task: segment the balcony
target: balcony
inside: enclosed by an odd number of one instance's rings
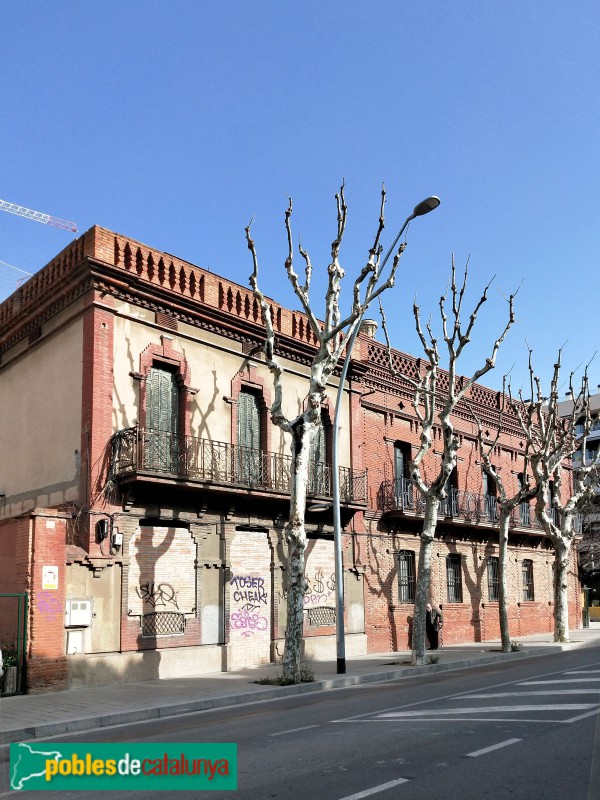
[[[499,518],[499,511],[496,496],[461,491],[451,488],[447,497],[438,504],[438,518],[450,519],[458,522],[496,526]],[[378,495],[378,509],[384,512],[402,512],[408,516],[419,517],[424,516],[424,500],[409,479],[401,478],[396,480],[382,482]],[[541,529],[535,515],[535,509],[528,503],[521,503],[511,514],[510,528]],[[581,515],[575,518],[575,532],[581,532]],[[551,509],[551,515],[555,525],[558,518],[556,509]]]
[[[242,447],[226,443],[188,436],[179,436],[167,432],[147,430],[137,427],[117,431],[113,438],[113,473],[122,481],[147,478],[156,478],[189,484],[208,484],[215,488],[226,488],[289,495],[291,490],[291,456],[287,455]],[[366,505],[367,489],[366,471],[358,472],[345,467],[339,467],[341,503]],[[312,461],[309,465],[308,496],[332,498],[332,469],[330,465]]]

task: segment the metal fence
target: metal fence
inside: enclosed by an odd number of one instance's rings
[[[499,509],[497,499],[494,495],[460,491],[450,486],[446,499],[438,501],[438,517],[455,518],[467,521],[496,524],[499,518]],[[378,494],[378,509],[385,511],[397,510],[423,516],[425,507],[424,499],[408,478],[400,478],[395,480],[382,482]],[[536,518],[534,506],[524,501],[512,511],[510,523],[511,527],[518,527],[540,529],[540,524]],[[582,532],[582,515],[576,515],[574,521],[575,532]],[[553,523],[560,524],[560,516],[556,509],[552,508],[549,513]]]
[[[2,661],[0,665],[0,695],[4,696],[25,693],[25,660],[27,632],[28,598],[26,594],[14,593],[1,593],[0,598],[0,650]]]
[[[113,439],[114,469],[117,476],[135,472],[159,474],[193,480],[268,490],[287,493],[291,492],[291,456],[190,436],[179,436],[167,432],[147,430],[136,427],[119,431]],[[366,502],[367,491],[366,472],[357,472],[345,467],[339,467],[341,502]],[[328,464],[314,461],[309,464],[308,495],[332,497],[332,468]]]

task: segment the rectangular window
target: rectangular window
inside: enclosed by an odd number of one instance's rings
[[[144,467],[151,470],[175,474],[180,474],[178,430],[179,426],[179,390],[175,373],[158,367],[153,367],[149,370],[146,382],[146,426],[144,456]]]
[[[403,550],[398,553],[398,559],[399,603],[414,603],[415,599],[415,552]]]
[[[462,582],[462,576],[461,557],[457,554],[451,554],[446,557],[447,584],[448,596],[448,602],[453,603],[463,603]]]
[[[307,487],[308,494],[315,495],[329,495],[331,491],[331,486],[332,478],[327,449],[327,441],[325,420],[321,414],[320,423],[314,433],[314,437],[311,443],[309,457],[308,488]]]
[[[238,397],[238,431],[237,454],[237,482],[252,486],[262,484],[262,464],[261,442],[262,435],[260,401],[258,396],[252,392],[241,390]]]
[[[533,561],[529,559],[524,559],[522,563],[523,589],[523,602],[534,601],[534,592],[533,569]]]
[[[499,602],[499,558],[497,557],[490,556],[487,561],[488,594],[488,598],[490,602]]]
[[[395,507],[399,509],[413,508],[412,493],[412,487],[409,476],[409,466],[411,459],[411,451],[410,444],[403,442],[396,442],[394,445],[394,476],[395,498]]]

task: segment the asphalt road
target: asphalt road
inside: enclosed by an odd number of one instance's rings
[[[253,800],[359,800],[372,797],[376,800],[492,799],[497,800],[600,800],[600,647],[413,678],[206,712],[44,740],[36,740],[36,744],[59,742],[237,742],[239,760],[237,792],[161,792],[160,797]],[[8,749],[0,749],[0,797],[8,790]],[[82,791],[64,793],[67,798],[87,800],[106,793]],[[136,792],[136,800],[158,797],[156,792]],[[21,792],[9,796],[37,798],[41,792]]]

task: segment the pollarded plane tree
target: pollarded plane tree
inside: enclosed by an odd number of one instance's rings
[[[552,374],[549,397],[543,397],[540,378],[534,373],[531,348],[528,361],[531,399],[513,404],[529,446],[532,470],[536,486],[536,517],[541,527],[552,542],[555,553],[553,570],[554,612],[554,642],[569,642],[568,597],[568,582],[573,553],[573,543],[580,530],[580,512],[592,496],[598,468],[600,464],[599,456],[586,462],[587,439],[592,427],[588,374],[586,366],[580,385],[575,390],[573,373],[570,374],[568,395],[572,405],[571,413],[561,417],[559,406],[561,355],[560,349]],[[571,458],[580,448],[583,454],[580,466],[572,470]],[[581,436],[575,432],[578,422],[581,427]]]
[[[250,224],[246,229],[247,243],[252,255],[253,267],[250,284],[259,303],[266,334],[263,350],[274,383],[274,400],[270,412],[272,422],[291,437],[291,492],[289,517],[285,530],[288,552],[287,575],[287,620],[283,661],[283,676],[286,681],[299,682],[300,677],[304,598],[306,588],[305,569],[306,534],[304,522],[309,471],[310,447],[321,421],[321,408],[327,385],[334,370],[371,302],[393,286],[401,255],[406,246],[404,242],[396,248],[387,279],[382,275],[388,256],[381,261],[382,246],[380,242],[385,222],[385,189],[382,189],[379,219],[373,245],[369,250],[367,260],[354,282],[349,312],[343,316],[340,304],[340,297],[344,272],[340,262],[340,251],[347,221],[347,207],[343,185],[336,195],[337,209],[337,234],[332,244],[325,300],[324,321],[317,319],[310,297],[310,290],[313,268],[309,254],[300,244],[298,248],[304,263],[304,280],[303,284],[294,268],[294,247],[291,227],[292,203],[291,198],[284,217],[289,251],[284,265],[288,279],[300,302],[317,344],[311,366],[309,384],[303,411],[294,418],[287,418],[283,410],[283,368],[276,355],[275,336],[270,303],[259,287],[259,269],[256,246],[250,235]]]
[[[426,605],[429,598],[431,578],[431,561],[440,505],[448,495],[450,477],[456,466],[459,440],[454,428],[453,413],[474,384],[494,368],[498,350],[514,321],[513,294],[508,299],[508,320],[500,336],[495,340],[490,354],[469,378],[460,378],[457,370],[460,357],[470,341],[480,309],[487,301],[491,282],[485,287],[464,328],[461,316],[468,276],[468,263],[465,269],[461,287],[457,284],[455,262],[453,256],[449,288],[439,301],[442,337],[447,353],[446,377],[441,381],[440,348],[429,321],[423,330],[419,305],[414,302],[413,309],[416,330],[425,355],[424,366],[418,380],[393,368],[390,341],[384,312],[382,307],[382,324],[388,348],[389,365],[394,375],[411,386],[413,390],[412,404],[420,427],[420,444],[409,466],[411,481],[419,492],[424,510],[424,518],[422,526],[412,632],[412,664],[425,664],[426,622]],[[425,459],[432,453],[436,431],[441,432],[442,450],[436,477],[428,480],[425,469]],[[451,299],[451,307],[448,311],[448,291]]]
[[[485,436],[481,421],[474,409],[470,406],[478,431],[477,440],[484,471],[496,486],[496,503],[499,533],[498,554],[498,582],[499,622],[503,654],[511,651],[511,642],[508,619],[508,588],[507,573],[509,526],[514,509],[535,497],[536,487],[531,485],[529,476],[530,468],[530,440],[526,437],[523,455],[522,480],[518,481],[516,491],[507,485],[511,479],[502,475],[500,471],[493,463],[493,455],[497,448],[501,433],[504,414],[512,403],[505,391],[505,380],[503,386],[498,424],[494,437]]]

